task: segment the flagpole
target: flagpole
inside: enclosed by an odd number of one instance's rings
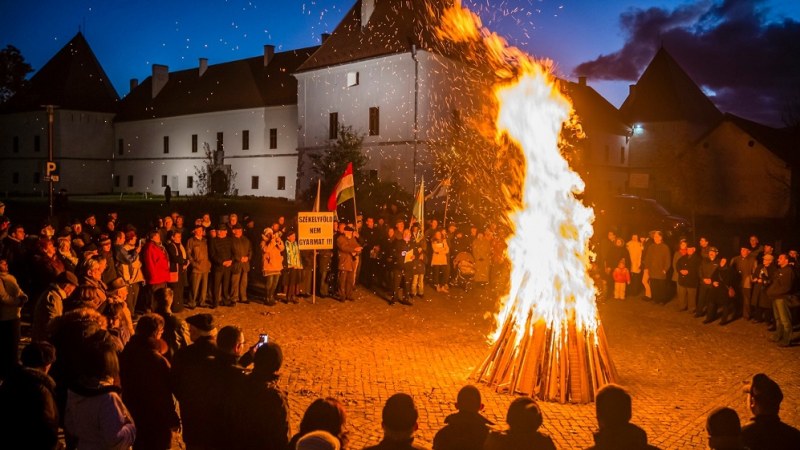
[[[317,251],[318,250],[314,249],[313,261],[312,266],[312,304],[315,304],[316,296],[316,289],[317,267]],[[321,179],[318,179],[318,185],[317,194],[314,206],[314,212],[319,212],[320,208],[320,199],[321,183]]]
[[[356,201],[355,178],[353,175],[353,192],[354,214],[354,229],[357,234],[358,230],[357,226],[358,222],[358,215]],[[353,273],[354,275],[353,280],[353,284],[354,288],[357,281],[355,275],[357,271],[360,261],[360,255],[354,258],[354,262]]]
[[[443,221],[443,225],[444,229],[447,229],[447,221],[446,223],[447,212],[449,201],[450,190],[448,189],[447,191],[445,204]]]

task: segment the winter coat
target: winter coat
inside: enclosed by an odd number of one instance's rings
[[[676,263],[675,272],[678,276],[678,285],[685,288],[698,288],[700,281],[699,276],[700,256],[695,253],[691,255],[687,254],[680,257]],[[688,274],[682,274],[681,270],[686,270]]]
[[[770,299],[774,299],[783,298],[792,293],[795,279],[795,273],[792,266],[787,264],[785,267],[778,267],[775,274],[773,281],[767,289],[767,294]]]
[[[66,292],[55,284],[51,284],[48,290],[43,293],[37,300],[33,313],[31,337],[33,341],[47,341],[49,337],[48,326],[54,318],[63,315],[64,309],[64,302],[67,297]]]
[[[302,262],[300,256],[299,246],[296,241],[292,242],[293,241],[286,240],[284,246],[285,246],[286,260],[286,264],[289,269],[303,269]]]
[[[231,447],[246,450],[285,450],[289,440],[289,426],[288,417],[289,409],[286,391],[278,386],[278,377],[274,375],[255,372],[247,376],[244,382],[239,388],[237,394],[237,407],[234,411],[236,415],[237,433],[236,445]]]
[[[142,262],[140,256],[135,247],[131,247],[126,245],[126,246],[117,247],[115,257],[118,275],[129,284],[139,283],[145,280],[142,271]]]
[[[650,450],[656,448],[648,445],[646,432],[637,426],[629,423],[627,423],[619,426],[609,427],[601,430],[594,435],[595,445],[588,450]]]
[[[261,245],[262,251],[262,273],[266,276],[280,274],[283,268],[283,252],[285,247],[283,241],[279,238],[274,238],[269,241],[262,241]]]
[[[97,310],[104,308],[107,301],[107,287],[102,281],[93,279],[89,276],[84,276],[80,284],[66,301],[65,308],[68,311],[83,307],[87,307]]]
[[[232,245],[233,267],[235,267],[248,273],[250,269],[250,259],[252,259],[252,247],[249,240],[243,236],[239,238],[233,237],[231,239]],[[247,257],[249,262],[241,262],[242,257]]]
[[[483,449],[483,445],[489,433],[489,427],[494,424],[477,412],[465,412],[461,411],[450,415],[445,419],[445,426],[440,430],[436,434],[433,441],[433,450],[479,450]]]
[[[164,246],[148,241],[144,246],[142,250],[143,268],[145,278],[145,282],[149,285],[168,283],[170,278],[169,259],[167,252]]]
[[[205,238],[197,239],[193,236],[188,240],[186,245],[187,257],[191,265],[191,272],[200,274],[205,273],[209,273],[211,269],[211,262],[209,258],[209,252],[207,240]]]
[[[767,293],[769,286],[773,281],[776,273],[776,266],[773,264],[766,266],[759,264],[754,271],[752,276],[753,282],[753,291],[751,301],[750,303],[762,308],[772,309],[772,303]]]
[[[640,273],[642,269],[641,267],[643,251],[643,246],[641,242],[637,241],[629,241],[626,243],[626,247],[630,260],[630,269],[632,273]]]
[[[778,415],[769,415],[765,414],[754,417],[751,422],[742,427],[742,437],[745,444],[750,450],[795,450],[800,448],[800,431],[781,421]]]
[[[69,389],[65,417],[65,429],[78,439],[78,449],[83,450],[127,450],[132,446],[136,438],[136,426],[120,395],[120,389],[112,385],[103,384],[91,388],[77,387]]]
[[[171,428],[179,428],[180,422],[176,410],[169,383],[170,364],[159,352],[160,344],[158,340],[140,335],[134,335],[123,350],[119,358],[122,389],[122,397],[132,416],[137,428],[136,448],[145,449],[170,449],[172,435]]]
[[[38,450],[49,450],[56,449],[58,445],[58,432],[59,418],[54,396],[55,382],[46,374],[40,370],[24,367],[17,365],[0,387],[0,444],[0,448],[19,448],[20,443],[25,442],[25,449]]]
[[[627,268],[615,268],[612,273],[613,281],[616,283],[624,283],[629,284],[631,280],[630,273]]]
[[[346,235],[342,234],[336,238],[336,246],[338,253],[338,270],[351,272],[355,270],[357,257],[356,250],[360,245],[355,238],[348,239]]]
[[[163,318],[165,322],[162,338],[167,345],[168,350],[164,355],[169,362],[173,361],[175,353],[179,350],[190,345],[191,340],[189,336],[189,329],[187,323],[175,315],[158,312]]]
[[[537,431],[531,431],[523,433],[503,432],[495,432],[490,433],[483,446],[483,450],[555,450],[556,448],[551,438]]]
[[[14,320],[21,318],[21,310],[22,306],[28,299],[27,295],[20,288],[15,277],[9,273],[4,273],[0,272],[0,321]]]
[[[663,242],[659,244],[654,243],[648,247],[644,255],[643,266],[648,272],[650,279],[665,280],[671,264],[671,257],[669,247]]]
[[[165,246],[169,260],[169,272],[174,273],[174,272],[183,273],[185,272],[185,267],[188,260],[188,255],[182,244],[177,244],[170,241]]]
[[[179,403],[183,428],[182,433],[184,441],[188,444],[203,445],[208,446],[213,436],[214,427],[218,419],[218,412],[214,411],[208,394],[214,389],[215,381],[210,370],[216,350],[216,345],[212,337],[201,337],[188,347],[181,349],[175,354],[170,375],[172,390]]]
[[[442,239],[443,240],[435,240],[431,241],[432,252],[431,265],[434,266],[443,266],[448,264],[448,260],[449,248],[448,244],[446,240]]]

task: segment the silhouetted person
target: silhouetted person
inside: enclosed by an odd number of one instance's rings
[[[330,433],[323,431],[314,431],[307,434],[298,440],[296,447],[293,447],[292,450],[340,450],[340,444],[338,439]]]
[[[506,420],[510,429],[506,431],[494,431],[490,433],[483,446],[483,450],[555,450],[556,448],[551,438],[537,431],[543,422],[543,417],[539,408],[535,401],[529,397],[519,397],[512,401],[509,407]]]
[[[168,185],[167,185],[164,190],[164,192],[165,204],[169,205],[171,200],[172,193],[171,191],[171,187]]]
[[[707,419],[706,427],[709,437],[709,448],[713,450],[745,450],[746,448],[743,443],[741,432],[741,426],[738,414],[733,409],[726,407],[720,407],[711,412]]]
[[[346,414],[343,407],[339,401],[334,398],[329,397],[325,398],[320,398],[311,403],[305,412],[301,421],[298,433],[293,436],[286,450],[295,449],[299,441],[305,436],[316,431],[324,431],[331,434],[338,439],[341,449],[346,449],[348,441],[345,429],[346,425]]]
[[[459,412],[449,415],[445,420],[445,425],[434,437],[433,446],[434,450],[480,450],[489,433],[489,427],[494,424],[479,413],[483,408],[480,392],[475,386],[469,385],[464,387],[458,392],[456,406]]]
[[[47,374],[56,356],[54,347],[46,342],[33,342],[23,349],[21,355],[21,364],[13,369],[10,375],[0,387],[0,448],[15,448],[24,442],[26,449],[37,450],[47,450],[56,449],[58,445],[58,433],[59,417],[55,399],[55,382]]]
[[[753,376],[751,383],[748,389],[748,402],[750,409],[754,416],[748,424],[742,430],[743,439],[746,446],[752,450],[787,450],[800,448],[800,431],[782,422],[779,417],[780,405],[783,399],[782,391],[777,383],[761,372]]]
[[[384,433],[383,440],[377,445],[365,448],[364,450],[424,450],[428,448],[414,442],[414,434],[418,428],[418,412],[411,396],[403,393],[398,393],[393,395],[387,400],[382,412],[382,426]]]
[[[238,418],[236,422],[240,428],[237,434],[238,448],[252,450],[258,449],[269,450],[284,450],[289,442],[288,403],[286,391],[279,386],[279,372],[282,365],[283,357],[280,346],[274,342],[270,341],[262,345],[256,350],[253,370],[246,378],[238,393],[238,399],[235,413]]]
[[[645,431],[630,422],[632,415],[632,401],[630,395],[621,386],[610,384],[600,389],[596,397],[596,413],[599,429],[594,435],[595,444],[590,450],[617,450],[621,449],[632,450],[648,450],[656,448],[647,444],[647,435]]]

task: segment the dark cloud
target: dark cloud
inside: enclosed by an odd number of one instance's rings
[[[780,124],[781,112],[791,100],[800,103],[800,22],[784,18],[776,19],[770,15],[764,0],[725,0],[721,2],[703,2],[684,5],[672,10],[658,8],[632,9],[621,15],[620,24],[626,39],[624,46],[618,51],[581,64],[575,70],[575,75],[582,75],[595,79],[636,81],[659,47],[663,45],[698,84],[714,94],[711,98],[721,110],[776,125]]]

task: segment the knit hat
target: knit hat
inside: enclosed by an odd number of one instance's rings
[[[191,325],[200,330],[206,332],[211,332],[215,327],[213,315],[204,313],[199,313],[186,318],[186,322]]]
[[[298,450],[340,450],[340,443],[338,439],[328,432],[319,430],[310,432],[305,435],[298,440],[295,448]]]

